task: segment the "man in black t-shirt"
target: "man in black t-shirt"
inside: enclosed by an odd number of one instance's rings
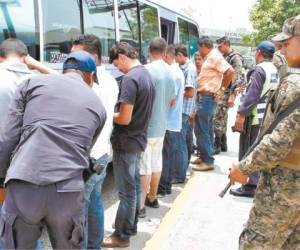
[[[111,138],[113,150],[113,165],[115,182],[117,186],[120,202],[115,221],[115,232],[103,241],[102,246],[106,248],[123,247],[129,247],[129,238],[137,233],[137,227],[138,213],[140,205],[140,179],[139,170],[141,154],[146,148],[147,140],[147,130],[152,109],[154,97],[154,87],[152,79],[146,68],[139,63],[137,51],[127,43],[122,42],[114,46],[111,50],[110,60],[117,68],[125,74],[120,84],[120,89],[118,102],[116,106],[116,112],[114,116],[114,127]]]

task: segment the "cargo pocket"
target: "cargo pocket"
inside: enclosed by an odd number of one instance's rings
[[[80,214],[80,215],[72,217],[73,225],[70,242],[74,250],[75,249],[82,249],[83,247],[84,228],[84,216]]]
[[[17,216],[17,214],[15,214],[3,213],[1,217],[0,228],[1,242],[3,245],[2,247],[5,249],[15,249],[15,241],[13,235],[13,225]]]

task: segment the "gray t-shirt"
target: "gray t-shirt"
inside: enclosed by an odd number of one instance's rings
[[[148,138],[164,137],[167,126],[167,118],[168,112],[170,108],[170,101],[176,97],[175,86],[175,80],[172,74],[172,71],[169,65],[162,60],[156,60],[146,65],[146,67],[154,81],[155,91],[155,95],[153,107],[151,116],[148,128]]]

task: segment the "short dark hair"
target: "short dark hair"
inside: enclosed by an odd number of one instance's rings
[[[0,57],[6,58],[7,57],[12,54],[15,54],[21,57],[24,56],[28,55],[28,50],[26,46],[21,40],[13,38],[9,38],[5,40],[0,44]]]
[[[186,57],[188,57],[187,48],[182,44],[178,44],[177,46],[176,44],[175,51],[175,56],[179,55],[177,54],[180,53],[182,54]]]
[[[126,42],[121,42],[117,43],[111,48],[110,53],[110,62],[111,64],[114,60],[118,59],[119,54],[121,54],[126,56],[131,59],[138,59],[139,57],[139,55],[136,49],[128,43]]]
[[[213,48],[213,41],[207,36],[202,36],[198,41],[198,46],[204,46],[208,48]]]
[[[168,45],[166,49],[166,54],[167,54],[173,57],[174,59],[175,57],[175,45]]]
[[[273,55],[275,55],[273,53],[269,53],[265,51],[261,50],[259,50],[261,54],[264,58],[264,59],[271,60],[273,59]]]
[[[231,45],[230,40],[227,36],[224,36],[216,40],[216,43],[219,45],[223,43],[224,44],[226,44],[230,46]]]
[[[98,56],[99,60],[101,60],[102,52],[102,47],[100,39],[96,36],[92,34],[82,34],[84,35],[80,35],[73,41],[73,45],[80,45],[84,46],[85,50],[91,54],[96,53]]]
[[[167,47],[167,43],[164,38],[158,37],[156,37],[152,39],[149,45],[149,52],[151,53],[155,53],[153,54],[157,53],[161,54],[165,53]]]

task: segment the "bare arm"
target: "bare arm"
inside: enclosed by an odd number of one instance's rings
[[[234,71],[235,72],[233,68],[232,67],[230,68],[223,74],[223,78],[222,85],[223,87],[227,88],[230,84],[234,75]]]
[[[127,125],[131,122],[133,110],[134,105],[123,103],[121,103],[119,112],[114,114],[114,119],[113,117],[114,122],[120,125]]]
[[[24,58],[24,62],[28,67],[28,68],[32,70],[36,70],[43,74],[57,73],[56,71],[46,66],[40,62],[36,60],[30,56],[29,55],[25,57]]]

